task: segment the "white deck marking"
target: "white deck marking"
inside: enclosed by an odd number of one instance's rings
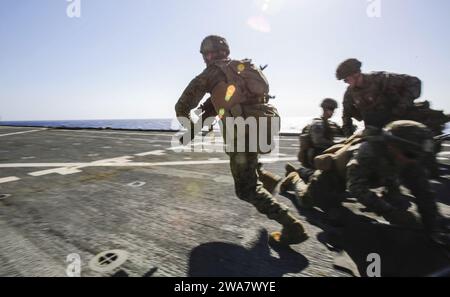
[[[40,171],[29,173],[29,175],[34,176],[41,176],[49,174],[53,174],[67,175],[77,173],[81,173],[81,170],[79,170],[75,167],[69,167],[65,168],[61,168],[51,169]]]
[[[20,159],[26,160],[30,159],[34,159],[37,157],[31,156],[26,156],[28,157],[23,157]]]
[[[132,187],[136,188],[144,186],[147,183],[145,182],[136,181],[128,184],[126,185]]]
[[[70,134],[65,134],[61,132],[67,132],[92,133],[108,134],[125,135],[153,136],[162,136],[173,137],[177,135],[173,134],[166,134],[144,133],[128,133],[116,132],[94,131],[86,131],[80,130],[82,131],[70,130],[51,130],[56,132],[60,135],[67,136],[72,138],[74,137],[106,139],[121,140],[127,140],[143,141],[151,143],[172,143],[172,140],[156,139],[131,138],[122,137],[122,138],[117,137],[103,136],[93,136]],[[220,136],[216,137],[216,138],[206,142],[199,143],[195,143],[195,145],[223,145],[223,138]],[[280,137],[282,138],[275,138],[276,141],[294,141],[298,142],[298,139],[292,139],[286,138]],[[127,144],[125,145],[131,146],[131,144]]]
[[[0,184],[3,183],[4,183],[12,182],[17,181],[21,179],[13,176],[12,177],[0,178]]]
[[[134,155],[137,156],[146,156],[150,155],[161,156],[166,155],[166,152],[163,150],[156,150],[154,151],[147,152],[136,154]]]
[[[48,129],[39,129],[37,130],[33,130],[18,132],[11,133],[5,134],[1,134],[0,137],[2,137],[14,135],[25,134],[30,133],[44,131]]]
[[[442,152],[437,155],[441,156],[450,156],[450,152]]]
[[[292,150],[299,150],[299,146],[297,147],[279,147],[279,149]]]
[[[72,138],[85,138],[104,139],[122,140],[131,141],[133,140],[138,141],[144,141],[150,143],[156,143],[158,142],[169,143],[172,141],[166,140],[144,139],[140,138],[125,138],[102,136],[91,136],[81,135],[69,134],[57,133],[62,136],[66,136]]]
[[[0,164],[0,168],[41,168],[66,167],[70,167],[81,166],[86,164],[88,163],[9,163],[7,164]]]
[[[207,164],[225,164],[229,162],[229,160],[206,160],[184,161],[156,162],[130,162],[128,159],[133,157],[127,156],[118,158],[102,160],[86,163],[22,163],[0,164],[0,168],[55,168],[43,171],[30,173],[28,175],[38,176],[43,175],[42,172],[49,172],[56,173],[80,169],[80,168],[95,167],[141,167],[164,166],[202,165]],[[261,162],[266,163],[280,162],[297,160],[296,157],[275,158],[267,157],[261,159]]]
[[[66,175],[78,173],[82,172],[80,169],[88,167],[96,167],[100,164],[104,164],[107,166],[113,166],[122,165],[130,162],[131,156],[124,156],[122,157],[100,160],[88,163],[81,163],[77,165],[61,166],[57,166],[61,168],[48,169],[42,171],[32,172],[27,174],[34,176],[41,176],[49,174],[55,174]],[[45,167],[50,167],[49,165]]]
[[[272,163],[288,161],[296,161],[297,159],[297,157],[285,157],[283,158],[262,158],[260,161],[263,163]]]
[[[222,144],[199,143],[193,143],[195,144],[184,146],[176,146],[167,148],[166,150],[168,150],[176,152],[201,152],[202,149],[206,150],[205,151],[224,152],[224,145]],[[279,146],[278,149],[288,150],[292,150],[296,151],[299,150],[299,146],[293,147],[289,147]],[[191,148],[195,146],[195,149]]]
[[[93,133],[108,134],[127,135],[135,135],[144,136],[148,135],[153,136],[159,136],[170,137],[174,136],[175,133],[174,131],[174,134],[166,134],[152,133],[148,133],[142,132],[144,133],[134,132],[129,132],[131,133],[123,132],[103,131],[98,131],[78,130],[70,130],[61,129],[57,130],[53,130],[51,131],[60,132],[67,132],[86,133]]]

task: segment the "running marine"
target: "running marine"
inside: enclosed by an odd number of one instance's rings
[[[190,116],[190,111],[196,107],[207,93],[211,94],[211,98],[215,110],[215,114],[219,116],[222,122],[222,128],[226,127],[226,119],[241,117],[245,119],[250,117],[265,118],[269,121],[275,118],[279,118],[278,112],[275,107],[269,104],[268,84],[262,72],[251,64],[251,60],[233,60],[229,58],[230,50],[228,43],[225,38],[213,35],[207,37],[202,41],[200,50],[207,68],[192,80],[182,94],[175,106],[176,115],[182,124],[187,123],[179,118],[189,119],[190,127],[184,127],[190,130],[194,124]],[[238,198],[255,206],[259,212],[276,221],[282,225],[282,231],[270,233],[270,240],[274,243],[287,245],[301,243],[309,238],[301,222],[289,212],[288,207],[276,200],[272,194],[263,187],[263,183],[259,179],[257,171],[259,151],[251,151],[246,147],[245,151],[233,150],[227,150],[230,160],[230,166],[235,186],[235,191]],[[247,144],[249,138],[249,132],[242,136]],[[224,135],[231,131],[222,131]],[[238,137],[235,132],[234,137]]]

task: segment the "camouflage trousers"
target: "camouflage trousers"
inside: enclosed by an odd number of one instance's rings
[[[276,221],[283,225],[289,224],[293,222],[293,218],[289,213],[287,206],[277,201],[263,186],[262,182],[259,180],[257,171],[258,165],[258,153],[232,152],[234,153],[229,153],[231,172],[234,179],[236,195],[242,200],[254,205],[259,212],[267,216],[268,218]]]
[[[289,190],[294,190],[299,205],[305,207],[319,207],[325,212],[330,212],[342,206],[342,202],[344,201],[346,192],[346,183],[335,171],[324,171],[316,170],[310,178],[309,182],[305,183],[300,177],[290,180]],[[437,229],[438,219],[443,216],[439,212],[435,201],[427,191],[428,184],[425,179],[417,179],[411,177],[406,179],[404,184],[411,190],[417,193],[415,201],[424,226],[426,230],[433,230]],[[412,176],[417,171],[412,171]]]
[[[292,179],[289,188],[294,191],[298,199],[300,205],[312,207],[316,206],[325,211],[331,209],[339,207],[344,199],[346,187],[345,182],[335,171],[326,171],[316,170],[309,180],[308,185],[299,177]]]

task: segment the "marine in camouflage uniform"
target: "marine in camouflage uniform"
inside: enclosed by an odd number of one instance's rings
[[[286,206],[280,203],[273,197],[271,193],[264,188],[261,182],[258,178],[257,167],[258,169],[258,153],[250,152],[227,152],[230,158],[230,166],[232,175],[234,179],[236,193],[239,198],[255,206],[260,213],[265,214],[268,218],[276,221],[283,226],[282,232],[275,232],[271,234],[270,239],[276,243],[285,244],[294,244],[299,243],[307,239],[308,237],[300,221],[291,214]],[[208,36],[202,42],[200,51],[204,58],[207,68],[199,75],[193,79],[184,91],[177,103],[175,107],[177,117],[190,118],[190,111],[198,105],[206,93],[212,93],[215,86],[227,79],[219,67],[217,63],[230,61],[229,57],[230,51],[227,42],[224,38],[217,36]],[[270,114],[271,109],[277,111],[266,104],[256,104],[243,107],[247,114],[258,113],[261,109]],[[227,111],[226,116],[231,116]]]
[[[299,155],[299,160],[302,164],[304,166],[308,168],[314,168],[313,159],[318,155],[322,154],[327,149],[335,144],[335,137],[344,136],[342,129],[338,124],[330,120],[332,117],[336,108],[338,107],[338,103],[333,99],[327,98],[322,101],[321,106],[323,112],[321,117],[313,119],[312,123],[305,127],[301,137],[307,137],[309,142],[309,147],[305,150],[302,146]],[[303,146],[302,140],[300,140],[300,145]],[[302,153],[306,156],[301,157]]]
[[[392,223],[410,226],[417,223],[414,215],[397,208],[397,204],[401,198],[400,185],[406,186],[414,197],[425,231],[437,242],[448,246],[450,239],[448,232],[448,226],[440,223],[444,221],[439,212],[426,170],[428,155],[433,154],[432,134],[427,127],[419,123],[411,121],[396,121],[386,126],[382,133],[366,136],[366,141],[362,143],[349,162],[345,173],[341,174],[334,169],[327,171],[316,170],[313,175],[309,177],[309,183],[305,183],[295,171],[289,173],[287,178],[283,182],[282,189],[295,191],[298,198],[300,206],[307,207],[318,206],[331,215],[338,214],[347,191],[368,209],[383,217]],[[385,187],[385,192],[381,198],[370,189]]]
[[[421,81],[416,77],[403,74],[397,74],[385,72],[375,72],[367,74],[361,73],[361,69],[362,63],[355,59],[348,59],[339,65],[336,72],[337,79],[345,81],[349,86],[345,93],[343,103],[343,129],[346,136],[350,136],[354,132],[354,128],[352,118],[364,122],[366,126],[374,126],[380,128],[393,121],[407,119],[405,114],[408,109],[414,105],[413,101],[421,96]]]

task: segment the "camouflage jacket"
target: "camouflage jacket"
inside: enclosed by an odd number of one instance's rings
[[[360,87],[349,87],[344,95],[343,106],[343,129],[346,136],[350,136],[354,131],[352,117],[359,121],[363,120],[366,125],[370,125],[382,127],[389,122],[402,119],[402,114],[406,108],[412,105],[414,100],[421,96],[421,81],[416,77],[400,74],[396,74],[384,72],[374,72],[369,74],[363,74],[363,85]]]
[[[330,147],[335,144],[334,137],[343,136],[343,132],[340,126],[334,122],[329,120],[326,120],[322,118],[315,118],[311,124],[309,129],[309,133],[311,138],[312,146],[315,148],[322,150],[328,149]]]
[[[364,142],[347,165],[347,188],[351,195],[359,200],[364,205],[381,214],[390,210],[391,206],[369,189],[384,186],[388,192],[388,195],[398,195],[400,184],[406,186],[416,198],[417,204],[425,224],[430,223],[436,216],[437,211],[433,192],[425,170],[419,163],[401,168],[394,160],[389,157],[385,143],[381,142]]]
[[[216,66],[212,64],[205,69],[202,73],[197,76],[191,81],[182,94],[175,106],[176,116],[181,117],[190,118],[190,111],[195,108],[204,97],[206,93],[211,93],[215,86],[219,83],[226,80],[225,74]]]
[[[217,61],[210,65],[200,74],[191,81],[182,94],[175,106],[176,116],[190,119],[190,111],[195,108],[207,93],[211,94],[213,90],[219,83],[228,81],[227,80],[226,76],[216,63],[222,61]],[[273,105],[266,103],[261,103],[257,104],[246,104],[241,107],[242,117],[253,117],[257,119],[260,117],[265,117],[273,119],[278,124],[272,124],[275,122],[267,121],[266,127],[267,133],[266,142],[271,145],[267,146],[273,148],[275,144],[273,138],[279,131],[279,115],[277,110]],[[270,153],[271,149],[261,149],[259,141],[257,151],[260,153]],[[225,144],[227,141],[225,125],[223,125],[222,129]],[[228,112],[222,120],[223,122],[226,118],[231,116]],[[238,141],[235,140],[229,144],[232,145],[237,145]],[[258,141],[261,136],[259,132],[253,134],[256,134]],[[230,137],[235,138],[239,136],[239,134],[235,133]],[[246,129],[245,134],[246,139],[250,135]],[[257,122],[258,128],[259,130],[259,123]],[[248,141],[246,141],[246,146],[248,145]],[[246,147],[246,151],[248,151],[248,147]]]

